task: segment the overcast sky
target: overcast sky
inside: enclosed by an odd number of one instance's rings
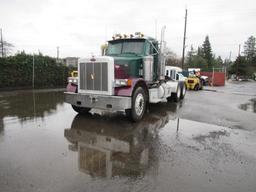
[[[38,50],[44,54],[56,57],[56,47],[60,46],[60,57],[74,56],[83,57],[87,56],[92,53],[96,54],[100,54],[100,46],[115,33],[124,33],[129,34],[138,31],[142,32],[146,35],[155,37],[155,31],[157,31],[157,37],[160,37],[161,26],[166,25],[166,33],[165,35],[168,47],[179,56],[182,54],[182,45],[184,22],[185,8],[188,8],[188,15],[186,51],[188,51],[192,44],[195,48],[203,43],[205,36],[209,35],[212,46],[213,52],[216,56],[219,55],[224,59],[229,57],[230,50],[232,53],[232,59],[234,59],[238,53],[239,44],[243,45],[249,36],[256,36],[256,0],[250,0],[153,0],[66,0],[0,0],[0,26],[3,30],[3,36],[5,40],[15,45],[14,52],[18,50],[24,50],[29,53],[38,52]]]

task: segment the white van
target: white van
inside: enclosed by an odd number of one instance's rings
[[[178,81],[184,81],[188,78],[186,77],[181,73],[182,71],[182,69],[180,67],[170,66],[166,66],[165,69],[165,75],[169,77],[173,80]]]

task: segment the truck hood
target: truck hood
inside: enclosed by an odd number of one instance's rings
[[[114,58],[115,70],[115,78],[126,79],[124,78],[136,77],[140,77],[139,71],[141,70],[139,69],[143,69],[143,57],[141,56],[119,56],[117,57],[112,57]]]

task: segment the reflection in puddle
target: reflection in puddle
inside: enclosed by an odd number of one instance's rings
[[[225,130],[221,130],[217,131],[212,131],[208,133],[210,134],[206,135],[199,135],[193,138],[199,142],[205,142],[206,139],[219,139],[221,135],[222,136],[228,136],[231,134],[229,133]]]
[[[133,178],[142,177],[150,170],[158,171],[160,162],[168,157],[174,160],[181,146],[181,151],[188,150],[195,152],[199,152],[206,149],[214,151],[215,149],[212,145],[212,141],[217,149],[218,147],[218,142],[223,139],[229,137],[230,133],[227,128],[217,126],[184,119],[176,118],[177,111],[182,104],[166,104],[164,105],[153,105],[143,120],[137,123],[132,123],[122,115],[117,114],[114,116],[102,115],[100,118],[97,114],[84,116],[77,115],[73,121],[70,129],[65,129],[64,134],[66,138],[70,143],[68,148],[72,151],[78,152],[78,165],[79,171],[87,174],[93,177],[102,177],[111,178],[117,176],[128,176]]]
[[[70,150],[78,152],[78,165],[80,171],[93,176],[105,177],[110,178],[116,176],[123,176],[140,177],[144,175],[154,159],[154,165],[156,165],[157,159],[152,146],[154,142],[158,137],[159,129],[165,126],[169,121],[171,113],[176,111],[177,105],[163,105],[159,108],[152,107],[151,112],[147,114],[143,120],[137,123],[132,123],[122,115],[113,117],[106,118],[95,115],[81,116],[77,115],[73,120],[71,128],[65,130],[64,135],[70,143],[69,148]]]
[[[42,118],[44,117],[46,113],[51,113],[56,110],[56,108],[58,104],[62,104],[64,101],[63,91],[56,91],[50,92],[42,91],[44,92],[37,91],[33,91],[17,92],[13,91],[1,96],[0,99],[0,119],[2,119],[9,116],[14,117],[18,117],[19,120],[24,121],[30,119],[41,117]],[[1,124],[0,122],[0,126],[1,128]]]
[[[250,112],[256,113],[256,98],[252,99],[247,103],[243,104],[240,105],[240,109]]]
[[[2,132],[3,132],[4,126],[3,118],[0,118],[0,137]]]

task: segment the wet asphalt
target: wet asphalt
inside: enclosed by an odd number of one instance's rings
[[[137,123],[132,123],[121,113],[110,113],[94,110],[88,115],[79,117],[64,100],[63,90],[24,91],[0,92],[0,191],[7,192],[47,191],[51,192],[114,191],[162,191],[189,192],[212,191],[217,192],[256,191],[256,116],[255,110],[256,82],[241,82],[239,83],[229,83],[224,87],[209,87],[202,91],[196,92],[192,91],[188,92],[184,101],[177,103],[164,103],[151,105],[143,120]]]

